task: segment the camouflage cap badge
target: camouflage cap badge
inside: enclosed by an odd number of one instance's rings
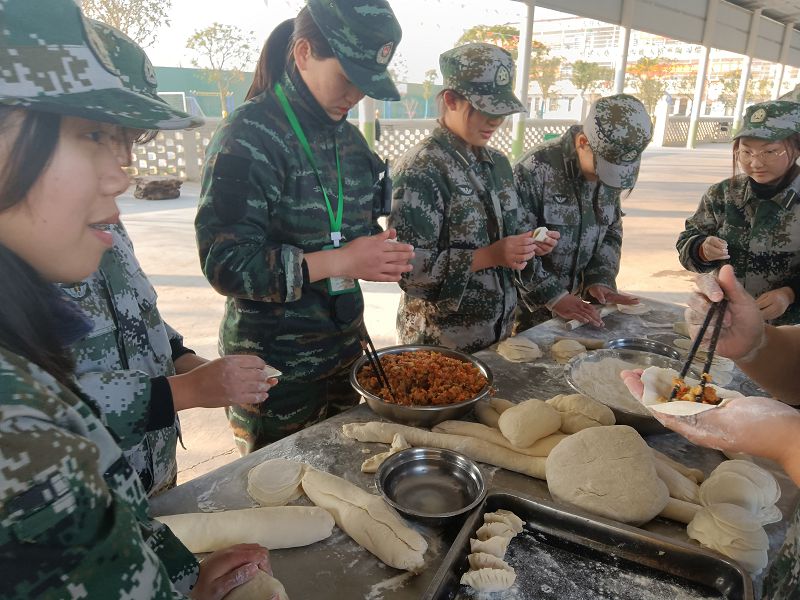
[[[155,85],[145,85],[149,61],[141,48],[126,38],[122,39],[108,27],[98,27],[84,18],[74,0],[0,0],[0,104],[9,105],[112,123],[135,129],[181,129],[201,125],[203,120],[174,109],[155,96]]]
[[[400,95],[388,72],[387,68],[402,37],[402,30],[387,0],[308,0],[308,9],[315,23],[335,54],[347,76],[367,96],[380,100],[400,100]]]
[[[513,93],[513,80],[514,64],[511,55],[504,49],[492,44],[484,43],[471,43],[447,51],[440,55],[439,62],[445,89],[451,89],[465,96],[475,109],[489,115],[498,117],[527,112],[525,107]]]
[[[587,116],[583,123],[583,132],[587,138],[596,160],[596,173],[601,182],[609,187],[629,189],[635,185],[641,161],[641,155],[651,140],[652,136],[652,122],[642,102],[633,96],[625,94],[619,94],[598,99],[590,108]]]
[[[742,128],[736,133],[735,138],[748,137],[771,141],[779,141],[800,132],[800,104],[792,101],[781,100],[760,103],[751,106],[746,110]]]

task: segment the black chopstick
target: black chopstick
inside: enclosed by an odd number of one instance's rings
[[[685,380],[687,374],[713,317],[717,310],[720,303],[713,303],[710,308],[692,345],[686,361],[681,370],[679,377],[681,381]],[[670,402],[675,399],[681,385],[676,383],[673,387],[669,399]],[[721,327],[721,318],[719,323]]]
[[[363,350],[367,356],[368,360],[375,371],[378,379],[383,386],[386,387],[391,399],[396,402],[396,399],[386,374],[381,363],[380,358],[370,337],[365,327],[363,327],[361,333],[361,345]]]
[[[704,366],[700,384],[701,389],[700,398],[702,399],[705,386],[707,382],[705,375],[709,374],[720,334],[724,316],[728,303],[728,299],[724,299],[718,303],[717,317],[711,337],[707,357]]]

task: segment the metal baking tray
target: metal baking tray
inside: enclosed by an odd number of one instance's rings
[[[504,558],[516,570],[516,583],[508,591],[491,594],[492,599],[523,599],[594,600],[598,599],[651,600],[682,600],[707,599],[750,600],[754,599],[752,582],[748,574],[734,562],[708,550],[606,519],[569,512],[547,501],[505,491],[491,491],[483,504],[468,517],[423,597],[427,600],[451,600],[486,597],[459,583],[461,575],[468,569],[469,540],[483,522],[483,514],[502,508],[512,511],[527,522],[524,531],[513,539]]]

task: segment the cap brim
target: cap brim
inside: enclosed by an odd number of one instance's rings
[[[527,109],[511,91],[507,93],[491,94],[484,95],[476,94],[465,94],[471,105],[477,110],[485,114],[498,117],[506,116],[517,113],[527,113]]]
[[[357,87],[367,96],[376,100],[397,101],[401,99],[400,94],[388,71],[384,70],[380,72],[371,71],[346,59],[337,57],[345,73],[352,83]]]
[[[739,139],[737,138],[747,137],[772,141],[778,141],[786,138],[795,133],[794,131],[789,130],[785,136],[776,135],[776,132],[763,128],[759,128],[757,129],[743,129],[736,133],[733,139]]]
[[[622,189],[630,189],[634,187],[637,179],[641,160],[624,164],[615,164],[608,161],[595,152],[596,169],[596,173],[601,182],[605,185],[613,188]]]
[[[16,106],[64,115],[117,124],[126,128],[149,130],[174,130],[195,128],[204,124],[204,119],[176,110],[166,103],[125,89],[114,88],[52,97],[44,96],[29,98],[0,97],[0,104]]]

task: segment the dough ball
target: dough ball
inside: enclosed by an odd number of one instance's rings
[[[499,343],[497,347],[497,352],[507,360],[513,362],[532,362],[544,355],[536,343],[524,337],[517,336],[505,340]]]
[[[510,443],[517,447],[524,448],[531,446],[534,442],[559,430],[561,423],[561,417],[559,412],[541,400],[535,399],[530,399],[511,408],[502,413],[498,421],[498,425],[502,433]]]
[[[484,522],[487,523],[499,522],[507,524],[516,534],[521,533],[523,530],[525,522],[513,512],[503,509],[499,509],[493,512],[488,512],[484,514]]]
[[[551,347],[551,354],[554,360],[562,364],[566,363],[572,358],[586,351],[586,347],[578,341],[570,339],[563,339],[554,343]]]
[[[462,575],[460,582],[463,585],[467,585],[480,592],[494,592],[506,590],[512,586],[516,578],[515,572],[504,569],[484,568],[477,570],[471,570]]]
[[[566,438],[553,449],[546,461],[546,475],[549,491],[555,500],[601,516],[636,525],[643,524],[658,515],[665,507],[669,498],[667,487],[657,475],[652,452],[640,435],[632,427],[616,425],[604,427],[594,427],[582,430]]]
[[[289,600],[284,587],[278,580],[263,571],[259,570],[251,580],[244,584],[234,589],[225,596],[225,600],[272,600],[277,593],[279,600]]]
[[[478,570],[484,568],[488,568],[510,570],[514,570],[505,561],[493,555],[481,552],[468,554],[468,559],[470,566],[470,570]]]
[[[285,459],[278,458],[268,460],[251,469],[248,474],[248,481],[247,492],[254,500],[263,506],[282,506],[299,497],[303,493],[300,484],[305,464]]]
[[[505,523],[499,522],[489,522],[480,527],[476,532],[477,539],[484,541],[492,537],[499,536],[512,538],[517,534],[512,527]]]
[[[571,434],[590,427],[614,425],[616,421],[613,412],[605,405],[581,394],[572,394],[566,395],[562,394],[554,397],[547,401],[547,404],[553,407],[560,413],[562,421],[560,430],[566,433]]]
[[[473,538],[470,539],[470,549],[472,553],[476,553],[480,552],[490,554],[498,558],[502,559],[504,556],[511,539],[503,536],[495,536],[485,540],[481,540]]]
[[[742,565],[753,575],[760,573],[768,563],[767,551],[769,546],[768,537],[764,529],[757,519],[744,508],[731,504],[722,503],[710,505],[699,510],[687,527],[688,536],[703,545],[726,555]]]
[[[617,308],[620,313],[631,315],[643,315],[648,313],[652,310],[650,306],[640,301],[639,303],[630,305],[624,304],[616,304]]]

